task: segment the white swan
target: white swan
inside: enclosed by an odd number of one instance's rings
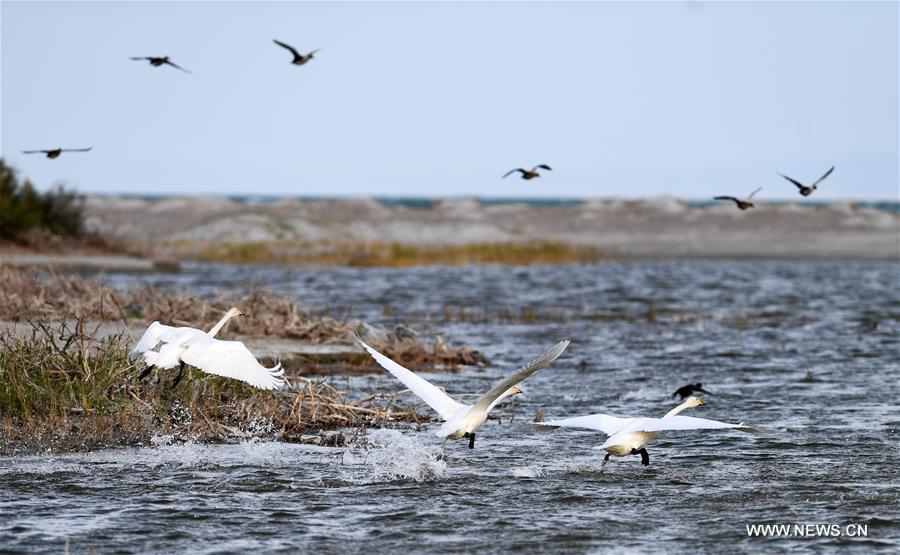
[[[609,436],[605,443],[595,448],[608,451],[600,468],[601,472],[612,454],[621,457],[640,453],[642,465],[649,466],[649,457],[645,445],[657,437],[661,431],[672,430],[730,429],[757,434],[765,434],[761,430],[738,424],[731,424],[708,419],[680,416],[676,415],[686,409],[703,405],[703,400],[690,396],[686,401],[671,410],[661,418],[625,418],[602,414],[590,415],[536,423],[530,429],[544,430],[565,427],[581,428],[600,431]]]
[[[189,327],[175,327],[163,325],[156,321],[150,325],[129,355],[132,361],[142,357],[148,367],[141,376],[141,380],[154,367],[169,369],[179,365],[179,373],[174,385],[180,380],[185,363],[208,373],[240,380],[260,389],[274,389],[282,386],[284,372],[280,364],[272,368],[267,368],[261,365],[243,343],[236,341],[224,341],[213,338],[229,320],[244,314],[238,308],[231,308],[216,325],[207,332]],[[161,342],[162,345],[158,351],[153,351]]]
[[[486,420],[491,409],[508,396],[523,392],[515,385],[538,370],[547,366],[560,356],[569,344],[568,340],[562,341],[544,354],[521,367],[516,373],[495,385],[492,389],[478,399],[474,405],[467,405],[457,402],[440,389],[394,361],[383,355],[365,343],[357,336],[359,342],[379,364],[437,412],[445,422],[435,434],[446,439],[459,439],[465,437],[469,439],[469,449],[474,448],[475,432]]]

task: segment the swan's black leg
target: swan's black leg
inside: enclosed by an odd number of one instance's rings
[[[600,472],[602,472],[609,460],[611,455],[610,453],[607,453],[604,458],[600,468]]]
[[[638,452],[641,456],[641,464],[644,466],[649,466],[649,455],[646,449],[645,448],[641,448]]]
[[[472,432],[469,434],[469,449],[474,449],[475,439],[475,434],[476,433]]]
[[[137,381],[140,382],[151,372],[153,367],[151,366],[147,366],[139,376]]]
[[[184,367],[184,363],[182,362],[179,367],[179,370],[177,375],[175,379],[172,384],[171,388],[174,389],[177,387],[180,382],[182,378]]]

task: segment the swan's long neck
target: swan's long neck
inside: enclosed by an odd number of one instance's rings
[[[215,337],[216,335],[224,326],[234,315],[231,311],[228,311],[216,325],[207,332],[208,337]]]
[[[678,414],[684,410],[693,406],[690,399],[689,399],[671,410],[665,414],[663,418],[674,416]]]
[[[486,412],[489,412],[499,403],[504,399],[514,394],[514,387],[511,387],[502,394],[489,405]]]

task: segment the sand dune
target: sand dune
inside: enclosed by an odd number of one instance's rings
[[[821,205],[797,203],[771,205],[759,203],[755,209],[741,212],[728,202],[698,208],[671,196],[635,200],[611,198],[589,199],[579,205],[538,207],[521,204],[485,204],[470,198],[440,200],[425,209],[385,205],[371,198],[357,198],[302,201],[287,199],[272,203],[244,203],[216,197],[175,197],[153,200],[118,197],[91,197],[87,204],[90,227],[163,247],[178,242],[200,245],[207,243],[261,243],[276,242],[353,244],[374,242],[429,246],[545,241],[595,248],[612,257],[764,257],[900,259],[900,214],[843,203]]]

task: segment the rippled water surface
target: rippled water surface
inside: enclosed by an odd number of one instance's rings
[[[900,268],[893,263],[707,262],[625,263],[524,268],[487,267],[391,269],[276,268],[197,265],[178,275],[108,277],[116,287],[133,287],[149,280],[154,286],[213,294],[254,284],[290,294],[312,310],[339,317],[354,316],[388,325],[403,324],[482,350],[495,363],[491,368],[425,374],[452,394],[485,391],[493,381],[566,336],[574,341],[561,359],[522,384],[527,396],[480,430],[475,451],[460,441],[443,444],[427,429],[370,431],[367,446],[327,448],[261,442],[216,446],[168,443],[165,437],[144,448],[0,459],[0,550],[60,552],[68,539],[70,552],[224,552],[321,550],[327,552],[485,551],[564,552],[749,552],[790,549],[900,552]],[[674,405],[670,395],[677,387],[700,380],[712,393],[692,415],[755,425],[776,432],[764,438],[729,432],[666,433],[648,447],[652,465],[642,468],[637,457],[616,458],[599,474],[601,434],[571,430],[545,434],[519,432],[515,428],[541,408],[551,417],[606,412],[619,415],[661,415]],[[867,524],[868,538],[748,538],[746,524]],[[387,374],[374,374],[348,382],[360,392],[403,388]]]

